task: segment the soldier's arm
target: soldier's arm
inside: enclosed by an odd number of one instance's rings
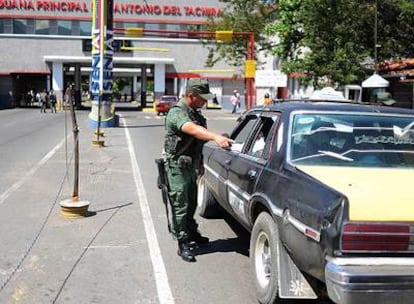
[[[215,141],[220,147],[224,148],[228,148],[233,142],[233,140],[221,135],[214,132],[212,132],[203,127],[196,124],[192,122],[187,122],[182,125],[181,130],[183,132],[196,138],[200,140],[207,141]]]

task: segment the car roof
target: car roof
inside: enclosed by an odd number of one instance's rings
[[[380,106],[369,104],[346,102],[319,101],[299,100],[287,100],[282,102],[277,102],[271,105],[264,107],[256,107],[251,109],[251,111],[278,111],[288,113],[299,110],[312,111],[326,111],[333,112],[337,111],[346,112],[359,112],[376,113],[391,114],[414,115],[414,110],[410,109],[386,106]]]

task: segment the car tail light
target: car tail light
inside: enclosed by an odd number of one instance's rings
[[[341,237],[341,251],[344,252],[414,252],[414,228],[409,224],[401,223],[359,223],[347,222],[343,227]]]

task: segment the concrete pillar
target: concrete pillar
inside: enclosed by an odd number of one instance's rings
[[[81,105],[81,69],[80,64],[75,64],[75,72],[74,77],[75,83],[74,92],[75,106],[79,108]]]
[[[133,75],[132,80],[132,98],[131,96],[132,101],[136,100],[138,89],[137,79],[137,75]]]
[[[52,89],[54,90],[58,102],[62,102],[63,100],[63,90],[64,86],[63,79],[63,64],[61,63],[53,63],[52,66]]]
[[[154,73],[154,94],[155,99],[159,99],[161,96],[165,94],[165,64],[155,64]]]
[[[174,78],[174,95],[178,95],[178,78]]]
[[[146,71],[147,65],[145,64],[144,63],[141,67],[141,107],[144,108],[146,107],[146,103],[147,99],[146,100],[147,88],[147,75]]]

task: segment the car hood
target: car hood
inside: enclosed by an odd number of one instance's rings
[[[412,179],[414,175],[414,170],[410,169],[378,168],[329,167],[323,166],[297,166],[298,169],[304,172],[347,196],[349,203],[349,219],[353,221],[414,221],[414,187],[412,183]]]

